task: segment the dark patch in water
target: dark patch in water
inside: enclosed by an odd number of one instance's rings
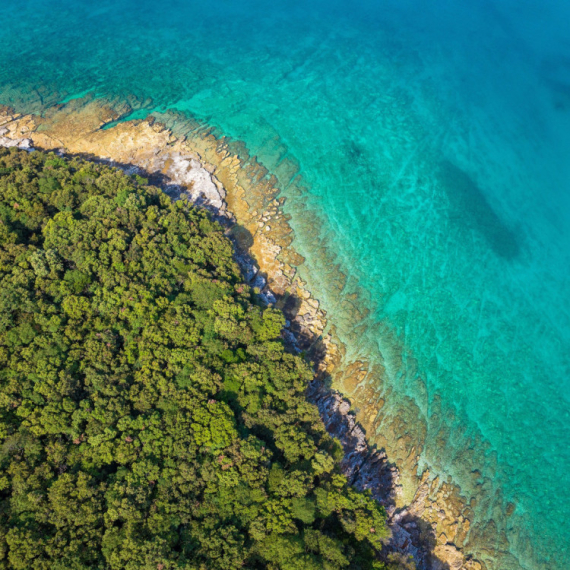
[[[562,111],[567,111],[570,107],[570,57],[560,55],[543,60],[539,68],[539,76],[544,80],[551,90],[555,109]]]
[[[361,160],[364,154],[364,149],[358,143],[351,139],[349,139],[345,144],[346,151],[349,157],[353,160],[357,161]]]
[[[516,258],[520,253],[521,248],[516,233],[505,225],[490,205],[483,193],[469,175],[451,162],[445,160],[440,163],[440,177],[448,196],[451,208],[451,215],[462,223],[466,223],[471,228],[479,232],[487,241],[492,250],[499,256],[508,260]]]

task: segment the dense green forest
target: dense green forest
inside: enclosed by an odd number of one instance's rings
[[[339,470],[340,444],[325,433],[316,408],[305,399],[304,391],[313,374],[303,358],[286,352],[280,337],[285,318],[276,309],[260,307],[251,288],[244,283],[232,255],[232,244],[208,214],[183,200],[174,202],[142,178],[96,163],[38,152],[0,149],[0,569],[168,569],[207,570],[240,568],[297,570],[385,568],[375,557],[388,533],[384,510],[367,495],[353,490]]]

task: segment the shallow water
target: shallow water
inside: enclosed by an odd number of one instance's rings
[[[570,5],[560,0],[466,0],[462,2],[417,0],[342,2],[334,0],[216,2],[100,0],[95,7],[88,1],[4,0],[0,5],[0,103],[35,112],[82,95],[115,96],[143,107],[132,118],[168,108],[188,112],[245,144],[270,170],[278,173],[297,237],[295,245],[308,260],[302,271],[338,326],[339,335],[353,356],[383,363],[385,376],[370,378],[387,402],[377,423],[379,431],[405,400],[414,402],[418,420],[426,426],[420,466],[455,478],[467,498],[477,497],[475,526],[492,535],[491,519],[505,526],[509,542],[491,546],[515,555],[521,568],[567,568],[569,563],[570,471],[570,65]],[[353,290],[370,313],[356,332],[343,302]],[[342,295],[325,285],[330,267],[322,258],[334,259],[349,279]],[[284,172],[285,158],[295,161],[308,192],[300,197]],[[422,431],[412,422],[407,428],[414,438]],[[516,506],[510,518],[505,517],[508,501]]]

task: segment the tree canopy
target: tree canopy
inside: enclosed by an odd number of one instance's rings
[[[173,202],[159,189],[109,166],[45,153],[0,149],[0,569],[227,570],[236,568],[297,570],[384,569],[375,554],[388,534],[385,511],[369,495],[351,489],[339,468],[340,444],[325,432],[316,407],[305,399],[305,389],[313,374],[307,362],[285,349],[280,336],[285,319],[279,311],[259,305],[233,259],[232,244],[208,213],[184,200]]]

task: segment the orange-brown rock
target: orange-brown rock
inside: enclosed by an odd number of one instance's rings
[[[217,136],[191,119],[179,120],[174,130],[164,126],[175,122],[171,116],[158,114],[148,119],[114,123],[131,111],[127,104],[94,100],[87,97],[51,109],[43,116],[19,115],[7,109],[0,109],[0,127],[3,137],[15,141],[29,139],[34,147],[101,159],[123,166],[132,165],[150,174],[160,173],[190,193],[199,180],[188,174],[198,165],[207,184],[208,175],[224,200],[224,207],[236,223],[229,232],[241,249],[249,252],[279,305],[291,314],[294,327],[305,341],[316,364],[319,377],[332,377],[334,387],[346,394],[356,406],[356,419],[349,415],[350,405],[336,394],[331,411],[337,419],[350,418],[346,443],[354,445],[361,457],[372,457],[366,477],[373,477],[375,468],[382,469],[384,477],[393,484],[392,510],[400,519],[417,519],[418,536],[434,541],[429,563],[435,568],[482,570],[484,566],[467,555],[471,526],[472,511],[458,487],[419,469],[418,461],[427,428],[415,402],[406,398],[397,412],[385,410],[384,403],[390,396],[390,388],[380,392],[384,371],[381,364],[372,364],[359,357],[351,358],[345,346],[340,343],[319,301],[312,296],[306,283],[298,275],[298,269],[306,261],[294,248],[289,216],[283,213],[283,198],[279,197],[278,179],[250,156],[244,145]],[[360,328],[370,316],[354,294],[345,294],[337,307],[326,307],[331,313],[341,309],[352,321],[351,341],[358,347]],[[320,253],[331,271],[327,286],[337,293],[346,289],[347,279],[322,242]],[[299,165],[285,158],[277,167],[279,180],[298,181]],[[390,342],[390,327],[381,323],[378,329],[394,352],[392,362],[401,362],[403,357],[396,342]],[[299,183],[292,186],[292,194],[303,196],[304,188]],[[319,229],[316,223],[306,231],[319,240]],[[367,441],[384,452],[369,450]],[[412,535],[401,526],[402,537]]]

